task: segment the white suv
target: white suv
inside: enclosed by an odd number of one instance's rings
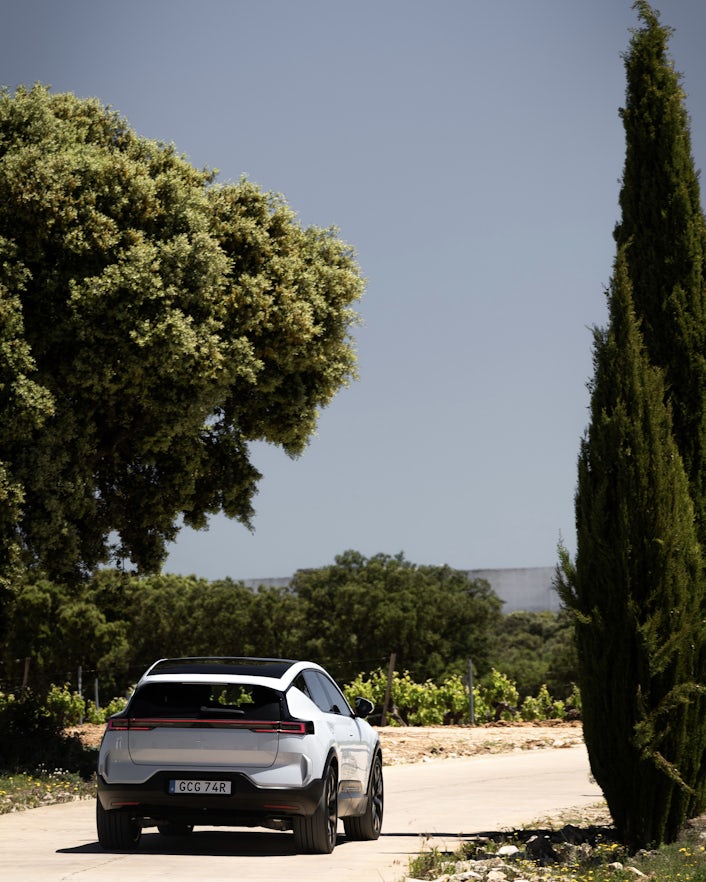
[[[195,825],[256,826],[293,831],[298,851],[329,854],[335,846],[339,816],[349,839],[372,840],[380,835],[383,812],[382,756],[377,733],[364,719],[374,708],[367,699],[357,698],[354,713],[336,684],[323,668],[311,662],[256,658],[191,658],[159,660],[142,676],[125,710],[110,718],[100,749],[98,764],[97,829],[100,845],[107,849],[133,849],[138,846],[142,828],[156,826],[163,835],[174,836],[190,834]]]

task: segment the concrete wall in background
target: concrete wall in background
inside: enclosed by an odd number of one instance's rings
[[[557,612],[560,608],[560,599],[553,585],[555,574],[555,567],[535,567],[533,568],[472,570],[467,571],[470,579],[485,579],[504,604],[502,611],[508,613],[519,610],[531,612],[550,611]]]
[[[532,612],[547,611],[558,611],[560,607],[560,600],[553,584],[555,573],[555,567],[536,567],[532,568],[468,570],[468,576],[472,579],[485,579],[504,604],[501,611],[508,613],[518,610]],[[261,585],[281,587],[287,588],[292,577],[244,580],[243,584],[254,589]]]

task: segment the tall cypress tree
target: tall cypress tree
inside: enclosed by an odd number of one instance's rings
[[[657,15],[645,0],[639,0],[634,4],[643,26],[633,32],[625,63],[627,84],[625,106],[621,112],[626,136],[626,155],[620,199],[621,219],[614,232],[618,248],[624,247],[636,310],[650,361],[663,368],[673,417],[673,431],[687,471],[700,540],[706,548],[706,292],[704,284],[706,245],[706,225],[701,205],[699,182],[692,155],[689,120],[685,106],[685,94],[667,49],[671,29],[661,25]]]
[[[620,198],[622,217],[614,232],[618,251],[609,296],[608,330],[595,332],[590,424],[581,446],[576,503],[578,551],[573,568],[564,552],[558,589],[575,614],[586,742],[593,772],[603,790],[620,837],[634,848],[674,840],[686,819],[704,810],[706,789],[706,660],[704,556],[706,545],[706,297],[704,282],[706,230],[680,79],[666,50],[670,32],[645,0],[633,3],[643,26],[633,32],[625,62],[627,78],[626,105],[622,112],[626,135],[626,159]]]
[[[688,817],[702,809],[701,757],[706,749],[706,730],[701,717],[700,648],[704,639],[700,602],[702,560],[685,471],[673,436],[671,414],[664,400],[663,372],[649,363],[635,314],[627,265],[623,249],[619,251],[609,294],[609,326],[594,333],[594,376],[591,386],[591,422],[581,446],[576,507],[578,550],[575,569],[560,587],[564,600],[575,613],[585,738],[593,773],[604,794],[621,840],[635,848],[673,840]]]

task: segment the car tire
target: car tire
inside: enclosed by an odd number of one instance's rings
[[[158,824],[157,828],[160,834],[166,837],[183,837],[192,833],[194,828],[192,824],[176,822],[170,822],[162,824]]]
[[[382,826],[384,803],[384,790],[381,755],[377,753],[374,760],[369,779],[366,810],[363,815],[343,818],[346,837],[352,840],[375,840],[379,838]]]
[[[309,816],[294,816],[293,821],[293,830],[297,850],[301,853],[318,854],[327,854],[332,852],[336,843],[338,816],[338,778],[336,768],[333,764],[328,764],[324,772],[322,797],[314,813]]]
[[[142,831],[139,823],[128,814],[121,811],[105,811],[98,798],[96,804],[96,824],[99,844],[105,849],[127,851],[136,850],[139,845]]]

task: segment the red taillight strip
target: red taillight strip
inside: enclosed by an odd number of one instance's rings
[[[113,731],[138,731],[136,730],[147,731],[155,727],[152,725],[146,725],[142,724],[143,721],[124,719],[110,720],[109,719],[107,729]]]
[[[180,727],[195,728],[207,727],[231,729],[242,729],[251,730],[258,733],[277,733],[298,735],[313,734],[314,728],[313,722],[307,721],[267,721],[245,720],[201,719],[165,718],[117,718],[108,720],[108,729],[112,731],[148,731],[155,728]]]

